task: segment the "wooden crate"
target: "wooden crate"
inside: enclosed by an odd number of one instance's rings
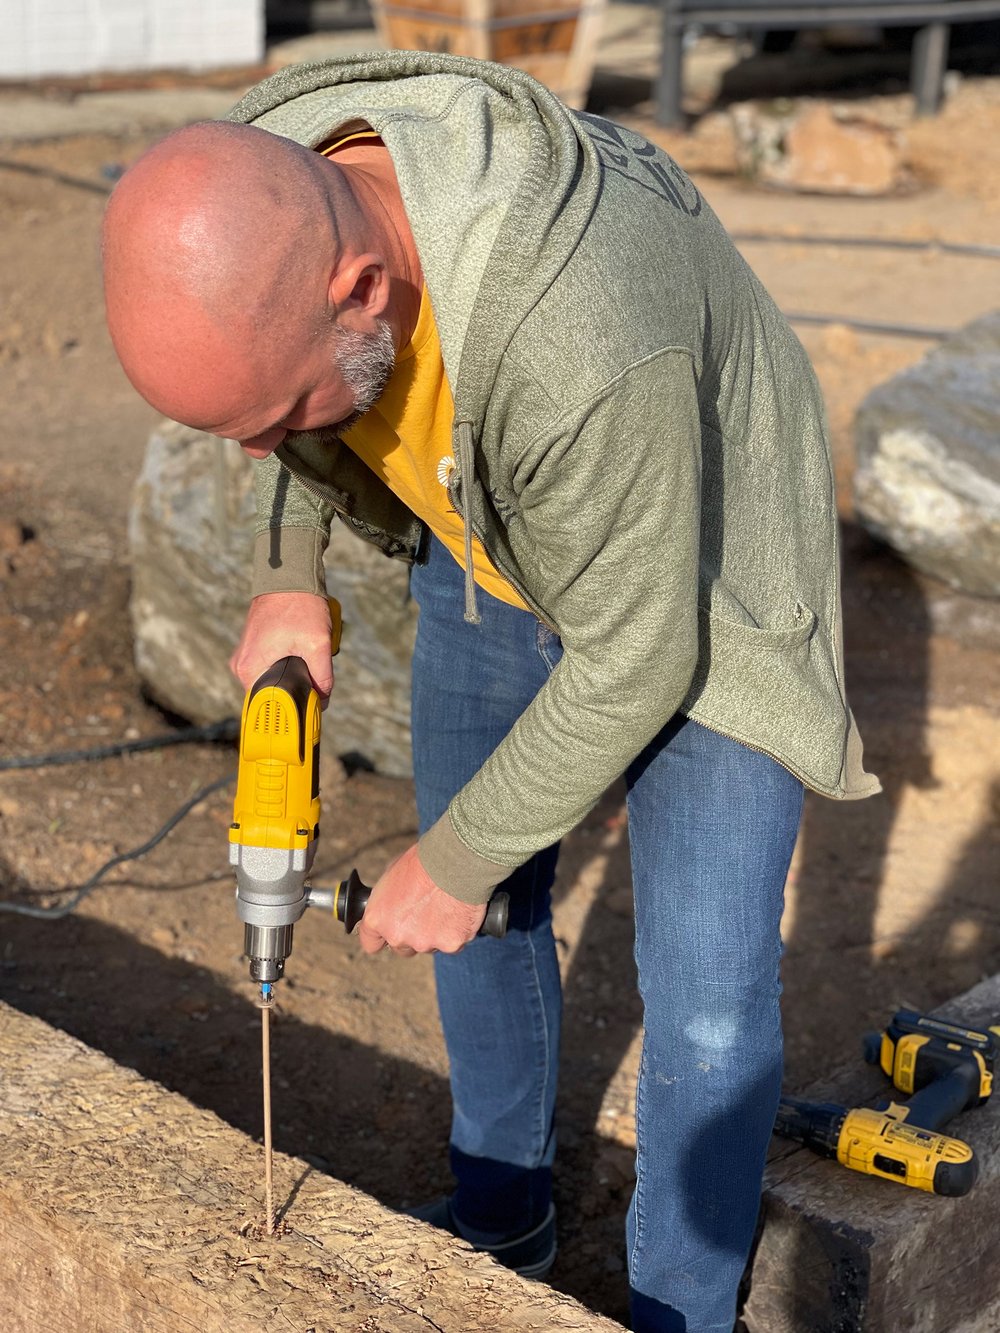
[[[372,8],[382,41],[390,48],[451,53],[495,61],[520,68],[539,80],[571,107],[582,108],[588,94],[606,0],[372,0]]]

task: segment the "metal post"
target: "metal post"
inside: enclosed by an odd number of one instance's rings
[[[949,46],[950,28],[945,22],[935,22],[918,30],[914,36],[911,58],[911,91],[915,99],[917,115],[923,116],[936,114],[940,107],[943,94],[943,83]]]
[[[684,25],[682,17],[682,0],[661,0],[662,24],[660,66],[655,89],[656,123],[673,128],[683,123],[681,106],[682,94]]]

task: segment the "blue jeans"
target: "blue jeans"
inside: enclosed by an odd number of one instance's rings
[[[635,956],[645,1013],[637,1096],[637,1178],[626,1226],[633,1329],[640,1333],[732,1333],[739,1282],[753,1236],[765,1155],[780,1093],[782,1046],[779,1006],[780,923],[784,883],[801,815],[802,785],[770,758],[677,715],[625,772],[635,908]],[[509,931],[503,940],[477,938],[458,955],[435,957],[438,998],[450,1063],[453,1109],[451,1163],[457,1183],[452,1205],[458,1218],[477,1238],[501,1241],[538,1225],[550,1207],[562,990],[549,910],[558,846],[539,853],[503,883],[511,898]],[[463,622],[462,570],[436,540],[426,565],[413,568],[412,591],[420,609],[413,665],[413,741],[420,829],[429,828],[510,729],[561,657],[561,641],[532,615],[479,592],[481,625]]]

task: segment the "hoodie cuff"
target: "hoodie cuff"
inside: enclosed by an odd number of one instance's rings
[[[308,592],[326,597],[327,592],[323,559],[327,544],[325,533],[310,527],[273,527],[258,534],[255,540],[252,579],[252,596],[275,592]]]
[[[453,897],[467,904],[479,905],[488,902],[494,888],[513,873],[516,867],[502,865],[489,861],[470,849],[455,833],[449,814],[445,813],[418,841],[418,854],[422,865],[435,884]]]

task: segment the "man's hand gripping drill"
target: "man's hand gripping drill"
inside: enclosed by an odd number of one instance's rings
[[[318,762],[320,717],[333,685],[332,657],[340,646],[340,607],[317,594],[272,593],[254,598],[240,643],[229,664],[247,690],[241,733],[240,775],[229,857],[236,868],[240,914],[247,926],[247,952],[252,961],[267,952],[271,965],[251,963],[251,976],[267,985],[279,977],[291,947],[291,928],[309,905],[329,906],[351,930],[356,920],[361,948],[369,954],[388,946],[403,957],[426,952],[456,952],[479,933],[498,935],[507,895],[497,895],[489,906],[464,904],[439,888],[425,871],[415,844],[392,862],[371,890],[349,878],[333,892],[307,889],[304,883],[312,865],[319,828]],[[348,922],[347,894],[365,892],[362,914]],[[272,710],[294,733],[272,734],[269,726]],[[269,881],[265,890],[259,878],[262,872]],[[280,932],[264,934],[265,926]]]

